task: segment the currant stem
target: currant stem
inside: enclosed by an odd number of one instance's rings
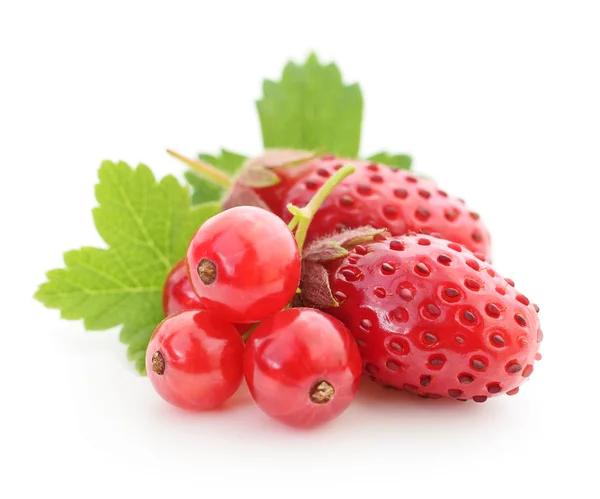
[[[242,335],[242,339],[245,343],[249,337],[259,324],[260,323],[255,323],[257,324],[253,324],[247,332]]]
[[[167,153],[183,162],[203,176],[208,178],[225,188],[228,189],[232,187],[233,183],[230,177],[213,166],[206,162],[196,159],[189,158],[167,148]]]
[[[302,209],[290,204],[286,207],[294,216],[288,226],[291,231],[297,227],[295,237],[301,254],[303,248],[309,226],[316,213],[325,200],[337,185],[347,177],[356,171],[356,168],[349,164],[344,166],[339,170],[323,184],[306,206]]]

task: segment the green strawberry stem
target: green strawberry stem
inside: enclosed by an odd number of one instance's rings
[[[347,177],[357,170],[353,165],[348,164],[340,169],[331,177],[320,188],[309,202],[304,208],[300,208],[288,203],[287,208],[294,216],[288,226],[290,230],[296,229],[295,237],[300,253],[302,252],[309,226],[316,213],[322,204],[337,185]]]
[[[208,163],[205,162],[198,159],[194,159],[186,157],[172,150],[167,149],[168,154],[178,159],[186,164],[203,176],[208,178],[225,188],[228,189],[232,187],[233,183],[232,179],[227,175]]]

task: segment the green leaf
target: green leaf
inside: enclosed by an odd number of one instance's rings
[[[225,193],[225,189],[218,184],[198,174],[191,170],[189,170],[184,173],[184,177],[193,189],[192,197],[191,198],[192,204],[197,205],[206,202],[216,202],[221,200]]]
[[[221,148],[220,156],[215,156],[207,154],[199,154],[198,157],[202,160],[211,164],[223,172],[227,173],[231,176],[235,176],[239,172],[247,158],[247,157]]]
[[[163,317],[161,301],[162,287],[169,270],[183,257],[190,238],[203,222],[221,210],[217,202],[191,207],[188,189],[180,185],[173,176],[166,176],[158,183],[148,166],[140,165],[134,169],[122,162],[116,163],[104,161],[98,172],[99,182],[96,186],[96,196],[99,206],[93,210],[95,225],[109,249],[87,247],[64,253],[65,268],[52,270],[47,273],[47,282],[41,285],[34,297],[48,307],[60,309],[62,318],[74,320],[83,319],[86,330],[102,330],[122,325],[121,340],[128,345],[128,358],[134,362],[139,372],[144,373],[144,353],[153,330]]]
[[[304,65],[300,65],[290,62],[285,66],[281,80],[277,82],[265,80],[263,84],[263,97],[257,103],[265,148],[286,148],[316,150],[321,149],[340,156],[358,157],[361,129],[363,101],[359,84],[344,85],[340,71],[335,64],[322,65],[315,55],[311,54]]]
[[[411,170],[412,160],[411,156],[402,154],[393,155],[389,153],[385,152],[381,152],[368,158],[367,159],[377,163],[381,163],[389,166],[398,169]]]
[[[207,178],[200,175],[192,170],[188,170],[183,174],[187,181],[193,187],[192,204],[199,204],[212,201],[220,201],[224,195],[226,191],[223,187]],[[220,156],[216,156],[207,154],[199,154],[197,157],[233,177],[240,171],[247,158],[244,156],[221,148]]]

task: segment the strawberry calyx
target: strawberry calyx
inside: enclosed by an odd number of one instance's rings
[[[281,180],[277,172],[283,169],[287,169],[294,168],[312,159],[317,155],[314,151],[310,151],[287,149],[272,149],[265,151],[262,155],[250,159],[244,164],[240,173],[236,178],[236,182],[251,188],[261,188],[270,187],[278,184]]]
[[[370,226],[365,226],[348,230],[314,241],[303,253],[301,286],[302,292],[301,297],[303,305],[308,307],[322,309],[340,306],[332,292],[327,271],[324,264],[331,261],[346,257],[351,249],[359,245],[370,243],[385,236],[386,230],[374,228]]]
[[[303,253],[303,259],[308,261],[321,262],[329,261],[347,256],[349,250],[358,245],[364,244],[373,241],[377,236],[386,232],[386,229],[377,229],[370,226],[364,226],[354,229],[350,229],[318,240],[309,245]]]

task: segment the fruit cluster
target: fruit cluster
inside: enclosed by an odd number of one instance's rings
[[[478,402],[503,393],[513,396],[532,373],[542,335],[535,305],[515,289],[513,280],[501,277],[490,265],[490,238],[478,215],[431,182],[381,164],[326,156],[314,159],[302,151],[275,151],[248,163],[225,201],[226,210],[205,222],[191,239],[186,256],[170,273],[162,291],[165,319],[155,330],[147,349],[146,364],[151,381],[161,396],[173,404],[188,409],[214,409],[236,392],[244,375],[252,397],[263,411],[282,422],[296,426],[312,426],[335,418],[348,407],[358,390],[361,373],[386,386],[431,398],[447,397]],[[276,174],[276,186],[256,187],[244,179]]]
[[[173,405],[198,411],[219,406],[235,393],[244,377],[255,401],[268,415],[294,426],[313,426],[340,415],[356,396],[361,374],[387,387],[434,399],[443,397],[480,402],[501,394],[514,395],[533,372],[542,336],[536,306],[491,266],[490,236],[478,214],[429,180],[411,172],[411,156],[382,152],[359,160],[363,99],[359,84],[345,84],[336,64],[322,64],[313,53],[304,64],[287,63],[279,81],[264,80],[262,97],[257,103],[265,153],[254,158],[222,149],[219,155],[200,154],[196,160],[168,151],[192,168],[184,174],[193,192],[169,175],[158,181],[147,166],[105,161],[99,169],[93,220],[106,247],[66,251],[64,268],[51,270],[35,297],[48,307],[60,309],[63,319],[83,319],[86,330],[105,330],[121,325],[120,340],[128,346],[127,355],[141,374],[147,373],[158,393]]]

